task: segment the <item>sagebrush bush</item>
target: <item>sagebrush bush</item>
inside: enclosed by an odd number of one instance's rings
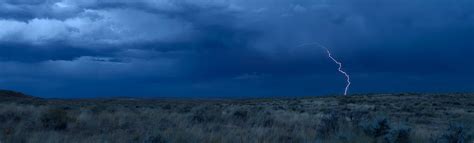
[[[155,136],[151,136],[145,139],[144,142],[145,143],[166,143],[166,140],[160,135],[153,135]]]
[[[340,118],[338,114],[333,112],[327,115],[322,118],[321,117],[320,123],[318,127],[317,132],[319,136],[325,138],[323,137],[328,137],[332,134],[333,134],[339,130],[339,120]]]
[[[362,123],[361,126],[362,127],[365,134],[374,138],[382,137],[383,136],[389,133],[390,129],[391,129],[389,120],[387,117],[383,116],[379,116],[365,123]]]
[[[45,129],[62,130],[63,130],[67,129],[68,125],[68,123],[74,121],[74,119],[68,115],[67,111],[66,111],[62,109],[49,109],[51,110],[47,110],[40,118],[42,125]]]
[[[233,113],[233,117],[239,120],[246,121],[248,117],[248,112],[244,110],[238,110]]]
[[[442,142],[451,143],[466,143],[469,138],[468,134],[467,129],[464,125],[460,124],[456,124],[452,123],[449,127],[443,134],[440,139]]]
[[[388,143],[410,143],[411,141],[410,136],[411,132],[411,128],[405,125],[398,125],[390,130],[384,137],[385,141]]]

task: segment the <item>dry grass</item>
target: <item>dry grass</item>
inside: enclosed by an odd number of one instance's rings
[[[465,142],[472,141],[474,122],[474,94],[398,94],[394,95],[358,95],[346,97],[314,97],[287,99],[220,100],[205,101],[201,100],[132,100],[121,99],[109,100],[54,100],[32,99],[9,99],[0,101],[0,142],[53,143],[69,142],[74,143],[107,142],[128,143],[132,142],[145,143],[178,142],[336,142],[359,142],[363,143],[372,142],[448,142],[461,140]]]

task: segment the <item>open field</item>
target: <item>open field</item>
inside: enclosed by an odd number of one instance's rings
[[[446,142],[471,143],[473,138],[474,118],[474,94],[384,94],[316,97],[265,99],[231,100],[170,100],[121,99],[69,100],[3,97],[0,101],[0,142],[4,143],[17,142],[50,143],[75,142],[88,143],[92,142],[127,143],[131,142],[144,143],[183,142],[339,142],[358,142],[362,143],[379,142],[425,142],[442,143]]]

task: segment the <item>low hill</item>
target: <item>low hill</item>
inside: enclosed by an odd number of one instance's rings
[[[33,98],[33,96],[27,95],[23,93],[10,90],[0,90],[0,98]]]

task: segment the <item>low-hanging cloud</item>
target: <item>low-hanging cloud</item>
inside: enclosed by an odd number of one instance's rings
[[[13,20],[0,20],[0,24],[4,27],[0,31],[0,38],[2,41],[27,43],[36,44],[47,44],[50,42],[64,41],[74,45],[79,45],[84,43],[93,44],[120,44],[155,41],[170,41],[179,40],[187,34],[191,34],[191,29],[192,25],[188,23],[179,20],[167,18],[160,15],[156,15],[140,11],[127,9],[120,9],[116,10],[86,10],[75,17],[63,20],[44,18],[35,18],[25,22]]]

